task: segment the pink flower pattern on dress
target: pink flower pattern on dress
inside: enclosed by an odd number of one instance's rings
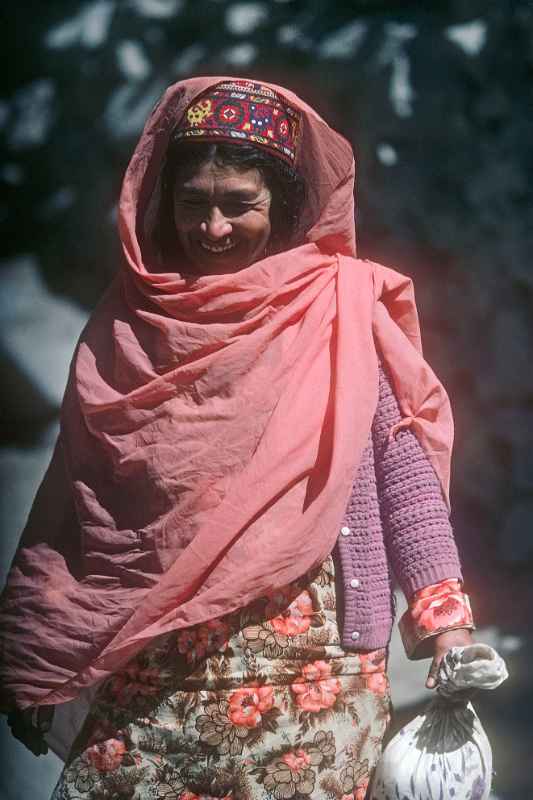
[[[288,765],[293,772],[299,772],[311,763],[311,758],[303,749],[299,749],[288,753],[282,756],[281,761]]]
[[[312,601],[308,592],[304,590],[286,607],[287,597],[280,593],[273,598],[266,607],[265,614],[270,623],[276,632],[290,637],[301,634],[306,633],[310,627],[313,613]],[[280,615],[279,611],[280,607],[284,609]]]
[[[278,800],[289,800],[295,796],[309,796],[314,790],[316,781],[315,772],[311,767],[312,761],[311,756],[300,748],[293,751],[289,751],[279,758],[274,759],[266,768],[263,781],[268,794]]]
[[[122,740],[116,739],[110,739],[93,745],[85,750],[84,756],[85,760],[99,772],[110,772],[119,768],[126,752],[126,745]]]
[[[223,620],[215,620],[163,637],[153,649],[148,649],[105,683],[76,757],[65,770],[64,785],[72,795],[84,800],[97,796],[129,796],[134,779],[140,796],[163,797],[178,800],[232,800],[239,796],[259,800],[267,795],[276,800],[311,800],[315,793],[321,794],[323,780],[331,787],[331,800],[364,800],[389,715],[389,690],[386,672],[386,650],[347,652],[340,660],[332,657],[328,644],[339,648],[339,633],[334,612],[333,567],[309,583],[300,582],[268,599]],[[409,614],[428,624],[457,618],[444,603],[460,594],[459,582],[447,581],[416,593]],[[216,767],[207,775],[200,760],[190,759],[184,749],[184,727],[195,728],[203,751],[216,755]],[[233,768],[235,758],[246,769],[246,777],[236,779]],[[354,736],[354,728],[363,726],[372,733],[363,740]],[[416,635],[425,639],[433,634],[420,625]],[[53,800],[66,797],[59,786]],[[278,651],[269,645],[280,641]],[[197,685],[210,686],[198,692]]]
[[[87,741],[86,746],[88,747],[106,740],[115,738],[119,739],[123,739],[123,731],[119,729],[112,725],[108,719],[100,719],[91,731],[91,734]]]
[[[201,794],[199,795],[189,791],[183,791],[179,796],[178,800],[231,800],[232,796],[229,794],[222,798],[211,796],[213,795]]]
[[[343,794],[341,800],[365,800],[367,793],[369,782],[370,781],[366,780],[360,783],[355,787],[354,791],[349,794]]]
[[[386,663],[386,653],[383,649],[375,651],[359,654],[361,670],[361,674],[364,676],[366,688],[378,695],[383,696],[387,694],[389,687],[385,671]]]
[[[301,680],[291,683],[291,689],[295,696],[296,703],[303,711],[317,712],[323,709],[329,709],[335,704],[337,696],[341,689],[340,681],[336,678],[331,676],[331,665],[325,661],[319,660],[305,665],[302,671]]]
[[[365,800],[367,792],[368,786],[368,782],[364,783],[366,784],[362,784],[355,789],[353,793],[348,794],[342,796],[341,800]]]
[[[388,692],[389,687],[387,678],[384,672],[374,672],[365,676],[365,680],[366,688],[378,695],[385,696]]]
[[[378,651],[364,652],[366,653],[361,652],[359,655],[361,667],[361,672],[364,674],[379,672],[383,672],[385,669],[386,653],[384,650],[376,650]]]
[[[263,714],[272,709],[274,700],[273,686],[259,687],[261,688],[250,687],[238,689],[231,694],[229,701],[228,717],[233,724],[237,726],[249,728],[255,728],[261,723]]]

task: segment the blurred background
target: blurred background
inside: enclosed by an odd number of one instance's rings
[[[196,74],[245,75],[280,83],[298,92],[352,142],[356,155],[359,254],[410,274],[415,281],[426,355],[449,390],[457,420],[453,483],[454,522],[479,631],[478,639],[497,647],[508,662],[511,678],[497,693],[477,697],[475,705],[493,745],[496,773],[492,797],[504,800],[533,798],[529,759],[533,753],[533,698],[531,617],[533,613],[533,365],[532,353],[533,241],[533,4],[528,0],[432,0],[428,2],[260,0],[239,3],[227,0],[27,0],[6,4],[2,11],[3,94],[0,101],[1,183],[0,357],[2,446],[0,450],[2,578],[6,572],[57,431],[57,416],[70,356],[85,319],[119,264],[120,252],[114,223],[122,175],[145,118],[168,83]],[[48,800],[61,764],[54,755],[36,759],[10,738],[2,719],[3,765],[0,794],[8,800]],[[428,699],[423,685],[428,663],[408,664],[394,635],[391,674],[399,724],[414,715]]]

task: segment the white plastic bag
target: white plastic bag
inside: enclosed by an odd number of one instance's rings
[[[372,800],[488,800],[491,788],[492,766],[492,755],[489,741],[469,700],[472,690],[497,688],[508,676],[504,661],[493,649],[485,645],[474,644],[467,647],[455,647],[447,652],[440,665],[437,695],[423,712],[397,733],[384,750],[375,772],[371,796]]]

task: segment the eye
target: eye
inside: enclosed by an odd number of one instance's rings
[[[193,215],[208,214],[211,208],[211,204],[199,198],[177,197],[175,201],[175,207],[179,209],[183,214]],[[249,211],[254,207],[254,203],[247,200],[233,200],[221,201],[219,205],[220,212],[226,217],[231,218],[235,218],[243,215]]]
[[[203,200],[184,198],[176,198],[176,205],[186,208],[195,208],[193,209],[201,208],[205,208],[207,204]]]
[[[236,200],[228,201],[222,203],[220,207],[223,214],[228,217],[234,217],[239,216],[247,212],[252,206],[252,204],[248,202]]]
[[[193,221],[208,214],[208,204],[199,199],[187,198],[176,198],[175,203],[175,210],[179,212],[183,219],[187,219]]]

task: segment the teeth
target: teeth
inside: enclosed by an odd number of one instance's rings
[[[205,250],[211,253],[220,254],[228,251],[234,248],[235,244],[232,242],[222,245],[207,244],[206,242],[200,242],[200,246]]]

